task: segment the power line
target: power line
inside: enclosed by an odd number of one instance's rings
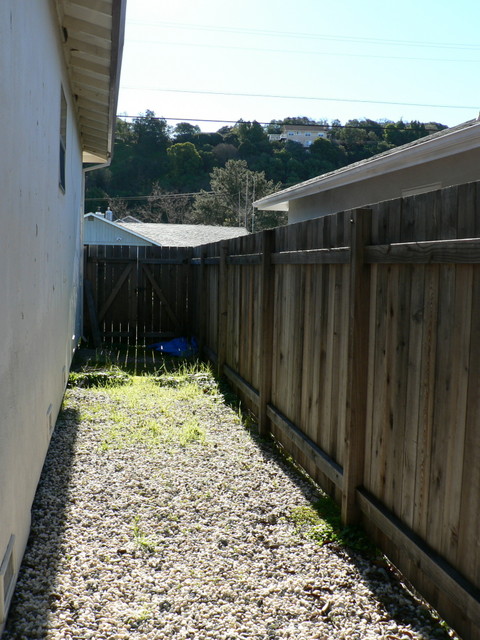
[[[182,23],[156,22],[137,21],[133,20],[129,23],[134,24],[153,26],[163,28],[172,28],[196,31],[205,31],[244,34],[258,36],[294,38],[360,43],[379,45],[407,46],[410,47],[415,46],[429,48],[462,49],[460,50],[480,50],[480,45],[477,43],[454,43],[401,40],[355,36],[349,36],[295,32],[290,32],[247,28],[205,25],[194,25]]]
[[[160,199],[171,199],[181,197],[193,197],[203,193],[216,197],[223,195],[215,192],[199,191],[200,192],[180,193],[173,193],[153,195],[129,196],[120,196],[98,197],[91,197],[83,199],[86,201],[125,201],[148,200],[154,201]]]
[[[262,94],[198,90],[176,89],[167,88],[161,89],[148,87],[148,91],[202,95],[209,95],[239,97],[245,97],[298,100],[324,101],[327,102],[342,102],[364,104],[371,104],[397,106],[406,106],[436,108],[461,109],[470,109],[474,110],[478,109],[478,105],[474,106],[468,105],[445,105],[390,101],[360,99],[334,98],[311,96],[291,96],[272,94]],[[122,89],[140,91],[147,90],[140,87],[124,87]]]
[[[322,56],[345,57],[398,60],[403,62],[410,61],[420,61],[442,63],[469,63],[478,64],[480,60],[468,59],[460,59],[432,58],[403,56],[381,55],[338,52],[312,51],[307,51],[287,49],[283,48],[279,49],[224,45],[217,45],[201,43],[164,41],[140,40],[132,39],[128,41],[148,45],[154,44],[162,46],[174,46],[219,49],[233,50],[264,53],[287,54],[294,54]]]

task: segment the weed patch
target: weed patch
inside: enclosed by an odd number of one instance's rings
[[[133,376],[114,366],[108,369],[88,370],[72,373],[69,393],[76,393],[75,389],[88,388],[88,396],[82,404],[82,418],[100,426],[102,439],[100,446],[101,451],[140,445],[149,448],[161,447],[167,444],[176,444],[184,447],[196,444],[201,445],[206,444],[207,430],[203,425],[209,423],[209,417],[220,399],[215,378],[209,368],[201,362],[188,365],[182,364],[176,372],[168,370],[161,374]]]
[[[121,386],[130,384],[131,380],[131,376],[116,366],[106,369],[89,369],[70,373],[68,383],[68,387],[80,387],[85,388],[100,387]]]
[[[314,540],[321,545],[332,543],[346,547],[369,556],[375,556],[378,552],[376,548],[366,535],[361,527],[349,525],[343,526],[339,508],[333,500],[325,495],[310,506],[304,506],[292,508],[288,517],[295,525],[298,533]]]

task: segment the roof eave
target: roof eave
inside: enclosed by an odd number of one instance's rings
[[[84,162],[108,163],[111,159],[113,149],[116,111],[118,99],[121,63],[123,48],[126,5],[126,0],[55,0],[66,63],[70,80],[71,90],[75,100]],[[94,132],[91,122],[96,124]]]

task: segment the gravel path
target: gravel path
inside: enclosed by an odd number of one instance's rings
[[[176,639],[284,639],[411,639],[448,638],[447,633],[395,577],[384,562],[372,562],[335,544],[319,545],[301,533],[290,515],[318,498],[317,489],[285,464],[274,449],[241,424],[237,413],[216,396],[206,392],[192,410],[205,430],[205,437],[181,443],[173,437],[154,447],[140,441],[115,442],[112,420],[129,410],[109,397],[107,390],[75,388],[69,391],[66,406],[58,421],[33,509],[32,531],[3,640],[18,639]],[[170,417],[185,422],[180,401],[168,409]]]

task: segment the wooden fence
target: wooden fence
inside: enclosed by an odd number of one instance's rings
[[[480,182],[376,205],[370,209],[350,211],[170,255],[147,257],[161,262],[139,263],[130,290],[138,289],[142,270],[164,269],[154,281],[181,320],[197,337],[204,352],[215,362],[219,372],[226,375],[250,409],[257,415],[261,434],[271,432],[318,483],[341,504],[344,522],[361,520],[384,551],[412,583],[465,639],[480,637]],[[109,266],[101,266],[100,257],[90,247],[85,275],[93,282],[97,278],[105,292],[98,307],[103,334],[113,339],[131,320],[114,323],[112,297],[131,257],[127,248],[114,278],[108,275]],[[176,329],[164,317],[164,310],[138,329],[127,329],[136,336]],[[138,302],[116,301],[119,314],[135,307],[160,296],[153,283]]]
[[[133,345],[149,343],[181,334],[188,330],[189,271],[188,262],[192,250],[181,248],[159,247],[100,246],[89,245],[85,247],[84,258],[85,320],[85,332],[97,346],[120,343]]]
[[[480,638],[480,259],[480,182],[330,216],[196,249],[192,263],[196,297],[191,303],[192,323],[202,345],[258,417],[261,432],[271,432],[320,485],[340,502],[345,522],[361,519],[388,556],[464,638]]]

